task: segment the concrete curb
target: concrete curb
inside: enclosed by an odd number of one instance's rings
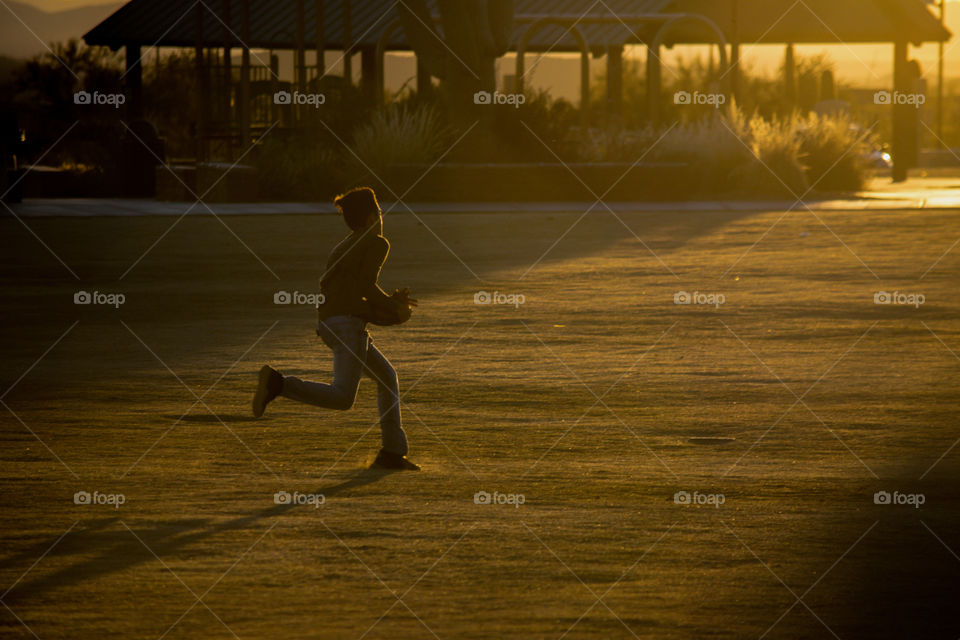
[[[592,203],[588,202],[548,202],[394,203],[388,201],[382,202],[383,212],[393,214],[414,212],[418,214],[449,213],[582,213],[586,211],[605,213],[610,209],[617,213],[650,212],[722,212],[805,211],[807,207],[815,211],[878,211],[940,209],[960,209],[960,192],[945,193],[939,190],[924,197],[900,197],[889,193],[868,194],[860,198],[813,201],[805,204],[787,200],[767,201],[625,202]],[[17,216],[28,218],[55,217],[112,217],[210,215],[211,209],[217,216],[334,214],[337,210],[329,203],[219,203],[206,205],[182,202],[159,202],[151,200],[113,199],[28,199],[10,206]]]

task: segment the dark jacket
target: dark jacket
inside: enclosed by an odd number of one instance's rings
[[[368,319],[372,316],[370,300],[385,302],[390,302],[390,298],[377,284],[378,277],[389,252],[390,245],[384,236],[361,232],[353,232],[334,248],[328,260],[326,271],[321,281],[321,292],[324,297],[324,303],[318,307],[320,321],[334,316],[347,315]]]

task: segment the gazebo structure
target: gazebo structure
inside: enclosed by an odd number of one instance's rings
[[[138,119],[142,113],[141,53],[144,47],[194,48],[198,81],[203,95],[198,137],[201,141],[222,140],[245,147],[257,130],[256,99],[272,94],[280,85],[272,55],[271,68],[251,67],[251,49],[294,52],[293,86],[302,89],[329,77],[323,54],[329,51],[345,52],[343,78],[353,78],[352,57],[359,52],[361,85],[371,102],[383,99],[385,53],[410,50],[396,7],[401,0],[205,0],[132,0],[84,36],[85,43],[126,49],[128,119]],[[791,64],[794,44],[892,44],[895,92],[911,93],[908,46],[948,40],[951,35],[920,0],[625,0],[516,0],[511,50],[517,53],[517,90],[522,90],[526,53],[566,52],[581,53],[581,110],[585,118],[589,104],[589,57],[607,57],[607,110],[622,110],[623,47],[636,44],[647,47],[648,117],[657,122],[661,80],[660,50],[678,44],[716,44],[722,64],[729,64],[730,92],[736,97],[739,91],[738,66],[741,45],[778,44],[785,46],[787,87],[796,73]],[[894,104],[893,111],[895,172],[905,176],[911,106]],[[432,81],[418,62],[418,89],[428,91]],[[232,51],[241,51],[240,68],[232,68]],[[206,143],[198,145],[198,160],[205,156]],[[307,64],[307,51],[320,63]],[[435,0],[427,1],[436,14]]]

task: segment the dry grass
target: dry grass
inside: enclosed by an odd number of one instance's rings
[[[632,162],[638,159],[688,163],[692,166],[694,179],[687,187],[686,197],[697,195],[737,194],[749,198],[765,197],[796,198],[812,192],[852,192],[863,188],[870,172],[861,156],[869,150],[872,139],[870,133],[846,117],[827,117],[814,114],[765,119],[732,106],[727,111],[669,126],[630,131],[621,129],[593,130],[577,147],[580,160],[589,162],[606,161]]]
[[[395,164],[429,164],[438,159],[449,146],[450,133],[435,108],[428,106],[415,107],[391,105],[375,112],[369,122],[358,127],[353,136],[353,153],[346,154],[346,163],[355,168],[354,175],[362,175],[371,170],[377,175],[388,170]]]
[[[322,380],[330,376],[330,358],[312,334],[310,309],[274,306],[275,290],[313,291],[323,258],[343,232],[335,217],[235,217],[225,221],[278,276],[277,280],[218,221],[199,215],[185,218],[124,277],[120,277],[172,223],[172,218],[33,220],[29,224],[80,277],[78,283],[20,224],[2,219],[3,385],[11,412],[1,412],[3,487],[0,636],[12,638],[45,638],[269,638],[442,637],[600,638],[804,638],[957,637],[958,622],[947,615],[960,569],[957,501],[958,453],[955,448],[926,473],[957,439],[960,254],[954,252],[917,280],[956,238],[957,211],[820,214],[798,212],[757,214],[625,214],[621,217],[662,263],[609,214],[586,216],[535,268],[527,270],[580,214],[446,215],[390,215],[386,226],[394,247],[382,281],[414,288],[423,306],[408,327],[375,331],[377,341],[399,367],[412,457],[425,467],[419,474],[376,475],[362,469],[377,447],[373,386],[365,381],[355,411],[332,414],[280,400],[260,422],[247,417],[253,373],[262,362]],[[920,309],[873,305],[875,290],[922,292],[927,301]],[[271,496],[279,489],[326,494],[322,508],[275,506]],[[72,305],[79,288],[127,295],[121,309]],[[925,493],[922,509],[873,505],[878,489]],[[726,495],[721,508],[677,506],[671,498],[678,489]],[[724,294],[727,302],[718,309],[672,304],[677,290]],[[120,509],[72,504],[75,490],[125,494]],[[472,496],[479,490],[525,494],[521,508],[475,505]],[[479,289],[525,295],[521,308],[473,305]],[[691,445],[691,436],[733,437],[726,445]],[[34,368],[30,367],[74,322],[78,322]]]

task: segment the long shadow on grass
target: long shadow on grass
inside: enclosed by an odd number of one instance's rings
[[[473,274],[485,281],[493,277],[498,281],[519,283],[521,276],[534,280],[543,268],[602,254],[616,243],[626,242],[635,249],[637,269],[672,278],[671,271],[675,267],[679,278],[689,275],[672,258],[672,254],[700,238],[744,218],[764,214],[756,211],[724,211],[702,212],[676,211],[618,213],[616,217],[598,207],[578,222],[579,213],[555,214],[537,213],[517,214],[515,218],[499,214],[422,214],[426,226],[410,226],[403,221],[387,227],[386,235],[395,239],[397,259],[385,268],[384,279],[389,282],[402,270],[412,281],[415,291],[437,293],[453,291],[479,284]],[[424,272],[422,268],[424,264],[445,266]]]
[[[7,602],[28,599],[32,596],[60,587],[78,584],[109,574],[127,570],[139,564],[156,560],[155,556],[166,562],[166,558],[186,550],[192,545],[224,532],[247,529],[262,521],[280,517],[297,508],[314,509],[311,505],[275,504],[270,507],[218,523],[211,523],[210,518],[188,518],[170,522],[140,523],[130,527],[119,517],[96,519],[80,531],[73,530],[53,547],[60,534],[44,540],[21,552],[3,559],[0,568],[17,574],[17,569],[41,556],[47,549],[54,548],[44,557],[46,562],[53,558],[98,552],[96,557],[88,558],[64,567],[46,575],[18,583],[3,599]],[[317,489],[314,493],[323,495],[327,498],[376,482],[393,473],[387,470],[363,469],[344,481]],[[267,530],[267,526],[261,526],[262,532]]]

